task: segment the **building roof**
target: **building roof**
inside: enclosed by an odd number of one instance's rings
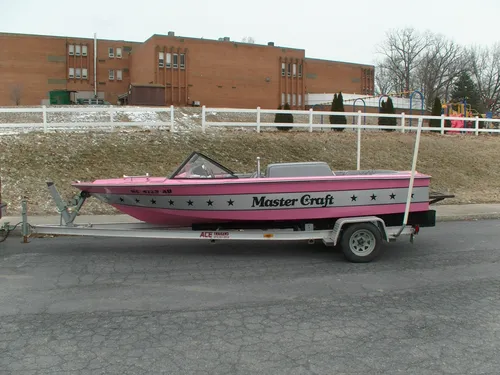
[[[252,46],[260,47],[275,48],[299,51],[306,51],[302,48],[295,48],[283,46],[275,45],[274,42],[267,42],[269,43],[273,43],[272,45],[268,44],[263,44],[243,42],[239,41],[231,40],[227,37],[223,37],[218,39],[203,38],[203,37],[199,38],[193,37],[180,36],[173,34],[170,35],[166,34],[154,34],[145,41],[146,42],[154,37],[160,37],[182,39],[186,39],[202,41],[213,42],[229,43],[245,45]]]
[[[327,62],[343,64],[352,65],[362,66],[366,67],[375,68],[375,65],[371,64],[358,63],[345,61],[333,60],[322,59],[318,58],[314,58],[308,57],[307,56],[305,57],[306,61],[309,60],[321,62]]]
[[[87,37],[75,36],[50,35],[44,34],[36,34],[16,33],[0,32],[0,36],[10,36],[33,37],[47,38],[68,39],[77,39],[92,40],[95,38],[92,36]],[[120,42],[137,44],[141,44],[144,42],[136,41],[123,40],[117,39],[97,38],[98,41],[105,41]]]

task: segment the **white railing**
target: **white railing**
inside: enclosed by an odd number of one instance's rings
[[[495,133],[500,134],[500,119],[494,119],[475,117],[438,116],[424,115],[390,114],[354,112],[345,112],[313,111],[313,109],[305,110],[290,110],[262,109],[259,107],[255,109],[213,108],[207,108],[203,105],[202,110],[202,131],[205,132],[210,127],[255,127],[257,132],[260,132],[262,127],[281,127],[304,128],[311,132],[315,129],[320,129],[325,128],[330,129],[337,128],[352,129],[391,130],[400,130],[403,134],[405,131],[416,130],[418,126],[418,121],[422,121],[439,120],[441,126],[437,127],[423,126],[421,131],[439,132],[444,135],[445,132],[468,133],[473,133],[478,136],[481,133]],[[246,122],[222,121],[209,121],[207,113],[238,113],[255,114],[255,120]],[[308,121],[304,122],[284,123],[266,122],[261,120],[263,114],[275,114],[278,113],[285,113],[297,116],[307,117]],[[331,115],[341,115],[347,118],[352,117],[352,124],[341,124],[319,123],[314,120],[319,116],[328,118]],[[399,125],[381,125],[367,124],[366,119],[377,119],[381,117],[388,118],[395,118],[399,120]],[[456,128],[446,127],[446,120],[457,120],[473,123],[473,128]]]
[[[40,106],[31,108],[27,107],[0,107],[0,115],[5,114],[13,114],[17,113],[34,115],[24,115],[28,118],[26,122],[18,122],[20,118],[14,118],[15,121],[10,122],[8,117],[4,123],[4,118],[0,119],[0,132],[3,130],[17,130],[40,131],[47,132],[57,130],[68,130],[73,131],[94,128],[105,130],[112,130],[116,127],[168,127],[172,132],[174,129],[174,107],[147,107],[109,106],[97,106],[89,107],[85,106],[63,107]],[[142,114],[149,112],[154,112],[156,116],[155,121],[151,121],[147,117],[133,120],[134,115],[126,115],[136,113]],[[92,121],[87,121],[91,116],[86,115],[91,113],[98,114],[93,116]],[[160,118],[162,114],[167,114],[168,118],[164,119]]]
[[[204,106],[200,108],[189,108],[190,112],[201,110],[201,115],[193,112],[189,125],[183,127],[190,131],[200,130],[205,133],[211,127],[241,128],[254,129],[258,132],[266,128],[276,130],[277,127],[291,127],[308,131],[337,128],[375,130],[397,130],[403,133],[416,130],[418,121],[423,120],[423,131],[445,133],[465,133],[477,135],[486,133],[493,134],[500,134],[500,119],[491,119],[475,117],[469,118],[458,117],[398,114],[387,114],[355,112],[334,112],[306,110],[288,110],[266,109],[207,108]],[[181,114],[176,121],[174,106],[166,107],[101,106],[82,106],[62,107],[42,106],[33,108],[23,107],[0,107],[0,134],[7,130],[41,131],[46,132],[59,130],[74,131],[91,129],[110,130],[121,127],[156,128],[168,127],[172,132],[184,126],[181,121],[190,114],[182,113],[186,108],[178,108]],[[291,113],[294,117],[294,123],[274,123],[275,113]],[[456,120],[470,122],[474,126],[467,128],[446,128],[446,120]],[[342,115],[347,117],[349,124],[329,124],[329,115]],[[381,117],[397,119],[397,125],[387,125],[369,124]],[[439,120],[440,127],[431,127],[425,123],[432,119]],[[23,116],[8,117],[8,115],[17,113]],[[219,121],[224,117],[229,121]]]

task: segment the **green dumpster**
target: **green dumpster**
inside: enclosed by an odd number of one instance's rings
[[[53,105],[69,105],[71,104],[70,97],[70,91],[62,90],[54,90],[49,92],[50,104]]]

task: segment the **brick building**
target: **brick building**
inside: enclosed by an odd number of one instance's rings
[[[80,38],[0,33],[0,105],[39,105],[48,98],[49,92],[55,90],[76,91],[76,98],[92,98],[96,95],[112,104],[119,102],[131,104],[160,105],[206,105],[212,107],[276,108],[287,101],[293,108],[304,108],[309,93],[341,92],[373,95],[374,87],[374,66],[306,58],[304,49],[294,49],[276,46],[271,41],[267,46],[230,41],[227,37],[216,40],[199,39],[175,36],[172,31],[166,35],[154,35],[143,43],[118,40],[106,40],[98,39],[95,47],[93,38]]]

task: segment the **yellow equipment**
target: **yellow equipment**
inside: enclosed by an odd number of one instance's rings
[[[470,117],[481,116],[477,110],[473,109],[472,109],[470,104],[465,105],[463,102],[452,102],[444,104],[443,103],[442,107],[446,116],[456,116],[460,114],[464,115],[464,117]]]

